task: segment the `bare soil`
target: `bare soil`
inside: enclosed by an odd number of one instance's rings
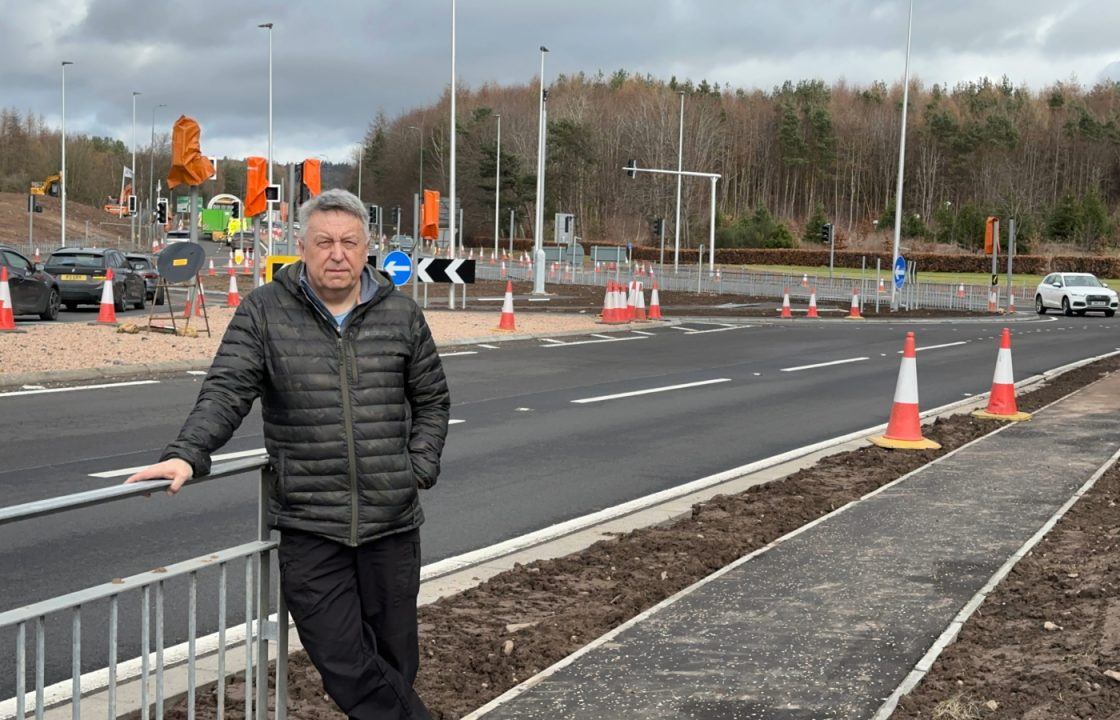
[[[421,670],[416,687],[437,718],[459,718],[658,602],[746,554],[992,430],[994,426],[961,414],[935,421],[926,434],[942,444],[942,450],[904,453],[868,447],[831,456],[784,479],[694,506],[691,515],[665,525],[637,530],[566,557],[519,566],[463,593],[438,600],[420,611]],[[1115,499],[1120,491],[1120,475],[1115,471],[1102,481],[982,608],[922,687],[899,711],[907,718],[1120,718],[1120,683],[1101,674],[1120,663],[1120,602],[1115,599],[1120,570],[1116,554],[1120,525]],[[323,693],[321,681],[303,652],[293,654],[289,663],[290,717],[313,719],[343,717]],[[1065,374],[1019,398],[1020,408],[1031,412],[1119,368],[1120,359],[1110,358]],[[936,709],[954,695],[1000,703],[998,713],[952,716]],[[227,686],[227,717],[242,718],[243,685],[239,678]],[[197,709],[199,718],[214,718],[212,695],[202,693]],[[167,714],[175,720],[187,717],[182,699]],[[1041,624],[1049,618],[1064,629],[1044,634]]]
[[[107,213],[102,209],[67,200],[67,246],[88,245],[126,247],[129,239],[128,218],[121,219]],[[0,244],[10,244],[21,252],[27,249],[28,233],[27,195],[22,193],[0,193]],[[36,196],[36,202],[43,207],[43,212],[34,214],[33,244],[38,247],[44,261],[49,253],[59,247],[61,235],[61,202],[59,198],[47,196]],[[87,244],[87,226],[89,240]]]

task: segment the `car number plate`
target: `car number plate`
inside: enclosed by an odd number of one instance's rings
[[[60,279],[64,281],[86,281],[90,279],[89,276],[83,275],[77,275],[67,274],[65,275],[61,275]]]

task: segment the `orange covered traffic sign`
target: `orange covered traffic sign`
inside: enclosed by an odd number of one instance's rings
[[[319,159],[305,159],[302,165],[302,180],[312,196],[318,196],[321,192],[321,165]]]
[[[431,190],[424,190],[420,236],[424,239],[437,239],[439,236],[439,224],[440,192]]]
[[[197,186],[214,176],[214,168],[209,159],[202,154],[200,147],[200,128],[196,120],[185,116],[180,116],[173,126],[172,135],[172,160],[167,179],[169,190],[181,184]]]
[[[244,211],[244,217],[253,217],[264,212],[266,208],[265,190],[268,183],[267,176],[267,159],[257,156],[246,157],[246,189]]]

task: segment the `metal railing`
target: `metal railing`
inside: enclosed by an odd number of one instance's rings
[[[245,718],[252,718],[268,716],[268,686],[269,640],[276,642],[275,704],[277,720],[286,718],[287,690],[288,617],[278,578],[272,582],[271,564],[279,543],[268,525],[267,502],[273,477],[263,458],[249,458],[214,466],[210,475],[192,480],[190,485],[259,470],[258,531],[256,540],[148,571],[0,612],[0,631],[15,627],[16,683],[14,717],[23,720],[31,708],[38,720],[48,711],[45,693],[45,623],[48,617],[69,614],[72,630],[70,693],[58,705],[69,703],[73,720],[81,719],[84,680],[96,673],[81,675],[83,609],[100,602],[108,602],[108,661],[105,685],[96,689],[110,719],[118,717],[118,689],[122,683],[139,681],[139,711],[141,719],[163,718],[168,699],[165,695],[165,589],[174,579],[187,578],[188,620],[186,663],[186,686],[187,718],[195,718],[197,694],[197,641],[199,572],[218,567],[218,622],[216,686],[216,718],[225,717],[226,658],[227,650],[227,593],[231,568],[243,563],[245,578],[244,652],[245,656]],[[163,491],[171,484],[169,480],[157,480],[94,490],[12,506],[0,509],[0,526],[17,523]],[[140,658],[118,663],[119,628],[118,611],[123,596],[138,592],[141,601]],[[34,692],[27,692],[29,630],[34,639]],[[120,668],[135,668],[138,659],[139,669],[135,675],[117,676]],[[154,659],[151,642],[151,609],[154,596]],[[271,597],[276,594],[276,620],[270,620]]]
[[[858,277],[821,274],[798,275],[719,266],[713,271],[706,264],[703,271],[694,266],[681,266],[677,272],[654,263],[639,262],[566,264],[549,262],[545,281],[550,284],[603,286],[607,280],[626,281],[633,279],[644,280],[648,288],[655,278],[661,290],[771,298],[780,304],[784,291],[789,290],[792,301],[803,306],[807,305],[810,294],[815,289],[818,302],[836,302],[846,309],[850,305],[853,289],[858,290],[862,309],[889,311],[891,275],[885,271],[865,270]],[[1006,308],[1009,299],[1006,287],[924,281],[918,273],[917,280],[908,283],[899,293],[900,308],[911,310],[926,309],[984,313],[989,307],[989,293],[994,292],[997,306]],[[532,272],[529,265],[521,261],[519,252],[512,260],[506,260],[504,275],[499,261],[493,264],[487,256],[476,264],[476,277],[489,280],[532,280]],[[1033,286],[1019,281],[1014,288],[1017,309],[1029,309],[1033,303]]]

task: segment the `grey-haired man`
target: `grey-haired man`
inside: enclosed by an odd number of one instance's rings
[[[354,720],[431,717],[412,687],[418,668],[416,599],[419,587],[421,508],[417,491],[436,483],[451,404],[446,379],[429,329],[417,305],[366,264],[369,247],[368,216],[358,197],[341,190],[327,190],[301,207],[300,261],[281,269],[271,283],[249,293],[233,317],[195,404],[178,437],[164,452],[160,462],[133,475],[127,482],[170,477],[174,494],[192,477],[210,472],[210,454],[228,441],[257,398],[261,398],[265,443],[277,479],[270,501],[270,514],[281,535],[279,558],[282,590],[303,644],[322,677],[326,692]]]

